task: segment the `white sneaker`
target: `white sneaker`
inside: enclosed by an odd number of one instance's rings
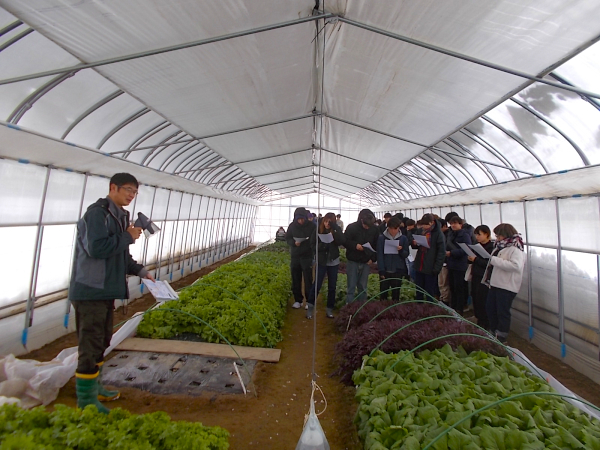
[[[300,302],[294,302],[294,305],[293,303],[292,308],[297,309],[301,308],[301,306],[302,306]]]

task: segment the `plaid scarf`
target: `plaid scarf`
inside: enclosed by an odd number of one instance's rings
[[[502,249],[513,246],[518,248],[519,250],[524,251],[524,246],[522,238],[520,234],[516,234],[511,237],[496,241],[494,249],[491,254],[492,257],[497,255]],[[490,282],[493,269],[490,258],[485,271],[482,281],[482,283],[488,287],[490,287]]]

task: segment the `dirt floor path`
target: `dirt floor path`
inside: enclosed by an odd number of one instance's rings
[[[227,395],[208,393],[199,397],[171,395],[157,395],[131,388],[121,388],[122,398],[107,406],[120,407],[135,413],[165,411],[175,420],[199,421],[206,425],[218,425],[230,431],[230,449],[294,449],[301,434],[305,416],[308,412],[311,388],[313,321],[305,318],[305,309],[293,310],[290,301],[285,325],[282,331],[284,340],[276,346],[282,350],[280,362],[274,364],[258,362],[254,375],[254,384],[258,396]],[[357,405],[354,399],[354,388],[342,385],[335,377],[328,376],[336,369],[332,360],[335,345],[341,337],[336,331],[331,320],[325,318],[324,308],[317,312],[317,334],[315,368],[318,377],[317,382],[327,398],[327,407],[319,418],[332,450],[361,449],[353,421]],[[590,402],[600,406],[600,394],[597,384],[555,358],[549,356],[525,340],[511,334],[509,344],[520,349],[539,367],[550,372],[567,387]],[[72,333],[23,357],[43,361],[52,359],[62,349],[77,344]],[[144,296],[128,307],[127,315],[119,310],[115,317],[115,324],[138,311],[146,310],[154,303],[152,297]],[[217,267],[238,257],[240,253],[174,283],[176,289],[189,284]],[[60,392],[56,402],[72,406],[76,405],[74,380],[71,380]],[[325,404],[317,392],[317,413],[323,411]]]

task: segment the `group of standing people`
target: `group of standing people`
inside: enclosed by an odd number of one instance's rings
[[[524,246],[521,236],[511,224],[501,223],[493,229],[496,240],[492,240],[492,233],[488,225],[480,225],[474,229],[454,212],[449,212],[444,219],[432,214],[425,214],[410,235],[425,235],[427,245],[420,245],[413,237],[412,246],[418,250],[415,259],[415,283],[418,287],[417,292],[417,299],[422,299],[424,294],[438,298],[450,305],[458,314],[463,314],[470,291],[475,315],[478,325],[491,331],[502,342],[506,341],[510,328],[512,303],[521,286],[524,263]],[[479,243],[485,254],[473,252],[469,256],[464,248]]]
[[[412,279],[417,287],[416,299],[423,299],[425,295],[447,302],[458,314],[463,314],[470,293],[478,325],[493,332],[499,340],[506,341],[510,327],[512,303],[521,286],[524,262],[523,243],[520,235],[512,225],[503,222],[493,229],[496,240],[492,240],[492,232],[486,224],[474,228],[452,211],[443,219],[431,213],[426,214],[417,222],[402,215],[386,213],[382,221],[377,221],[372,211],[365,209],[360,211],[357,221],[348,225],[344,232],[340,214],[328,213],[314,224],[305,208],[296,208],[293,222],[289,225],[285,238],[291,249],[291,267],[294,308],[300,308],[303,302],[302,278],[307,299],[307,318],[312,318],[316,293],[328,276],[328,286],[326,317],[333,318],[339,260],[339,247],[346,247],[347,302],[366,300],[368,278],[372,263],[377,263],[380,283],[380,299],[387,299],[390,292],[392,300],[399,300],[402,278]],[[465,246],[480,244],[486,255],[465,252]],[[313,280],[313,262],[316,262],[316,286]],[[410,248],[417,250],[414,258],[410,255]]]
[[[348,225],[344,232],[340,214],[328,213],[315,224],[309,219],[307,210],[301,206],[294,211],[294,219],[287,229],[286,240],[291,249],[291,270],[294,301],[293,308],[301,308],[303,302],[302,281],[304,279],[304,290],[307,300],[307,318],[312,318],[315,301],[315,292],[319,291],[327,275],[328,285],[326,317],[333,318],[333,311],[335,303],[337,277],[340,261],[339,247],[345,247],[347,260],[346,267],[348,283],[348,302],[354,301],[354,291],[359,290],[358,300],[366,298],[366,291],[371,262],[377,261],[377,241],[380,234],[375,222],[375,217],[371,210],[364,209],[360,212],[357,221]],[[313,279],[313,260],[316,264],[316,291]]]

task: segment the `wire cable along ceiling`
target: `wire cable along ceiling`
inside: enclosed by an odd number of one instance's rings
[[[375,205],[418,199],[598,164],[599,62],[600,4],[590,0],[537,2],[423,1],[329,1],[325,11],[317,0],[270,1],[230,0],[215,3],[126,1],[84,2],[0,0],[0,118],[4,123],[2,156],[85,171],[100,160],[108,175],[119,161],[158,171],[171,183],[197,183],[213,191],[250,200],[268,201],[318,191],[332,197]],[[53,139],[51,146],[31,145],[27,133],[16,133],[11,127]],[[73,148],[91,150],[104,157],[73,158]],[[326,36],[324,49],[319,47],[316,32]]]

